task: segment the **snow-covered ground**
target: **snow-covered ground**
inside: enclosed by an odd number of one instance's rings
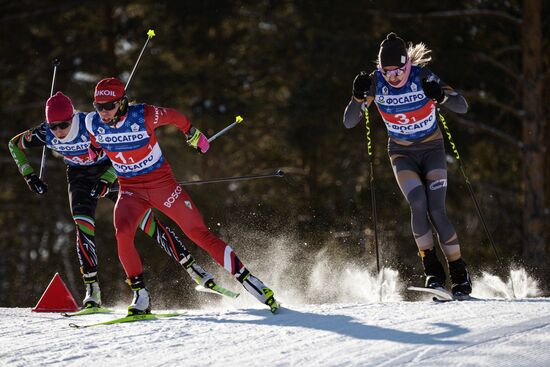
[[[64,365],[83,366],[267,366],[444,366],[550,366],[550,299],[538,298],[519,301],[491,301],[438,304],[431,302],[401,302],[362,304],[288,305],[279,315],[271,315],[267,309],[249,308],[226,310],[189,310],[187,315],[174,318],[96,327],[85,329],[74,329],[67,326],[71,322],[83,324],[111,319],[114,315],[93,315],[70,320],[56,314],[32,314],[29,309],[0,309],[0,364],[11,366]]]
[[[504,281],[500,291],[495,290],[496,280],[486,274],[473,293],[486,299],[481,301],[434,303],[428,299],[416,302],[398,301],[370,301],[317,304],[292,303],[281,296],[285,308],[277,315],[273,315],[247,295],[242,295],[238,301],[226,300],[217,305],[202,309],[181,310],[185,315],[172,318],[79,329],[70,328],[68,323],[88,324],[125,315],[124,307],[117,307],[116,315],[92,315],[69,319],[57,314],[32,312],[27,308],[0,308],[0,365],[13,366],[66,365],[73,366],[329,366],[550,366],[550,298],[507,299],[505,295],[499,298],[493,296],[506,292]],[[526,284],[514,284],[515,292],[530,290]],[[385,285],[393,292],[395,287]]]

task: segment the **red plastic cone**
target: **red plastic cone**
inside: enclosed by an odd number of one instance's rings
[[[79,308],[74,298],[61,278],[58,273],[56,273],[49,284],[36,306],[31,310],[34,312],[71,312],[78,311]]]

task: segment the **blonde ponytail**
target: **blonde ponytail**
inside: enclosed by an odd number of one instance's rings
[[[426,66],[430,62],[432,58],[430,54],[432,51],[423,43],[421,42],[415,45],[411,43],[408,48],[407,53],[410,60],[413,65],[422,66]]]

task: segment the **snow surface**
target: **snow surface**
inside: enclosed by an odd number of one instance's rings
[[[317,304],[293,303],[288,293],[280,292],[285,308],[276,316],[245,293],[237,301],[208,294],[220,303],[201,309],[181,310],[185,315],[172,318],[79,329],[70,328],[68,323],[87,324],[125,315],[124,305],[117,306],[115,315],[89,315],[70,319],[54,313],[33,313],[27,308],[0,308],[0,366],[41,366],[45,365],[78,366],[376,366],[550,366],[550,298],[511,299],[523,293],[527,296],[536,293],[531,280],[520,271],[511,274],[508,284],[487,273],[475,283],[474,294],[485,299],[480,301],[433,303],[427,295],[417,302],[394,300],[383,292],[393,293],[402,288],[391,277],[392,271],[387,271],[388,280],[362,274],[347,274],[356,283],[356,294],[366,287],[379,290],[382,301],[364,300]],[[353,287],[348,287],[348,297]]]

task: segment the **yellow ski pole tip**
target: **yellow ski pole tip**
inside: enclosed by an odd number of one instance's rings
[[[150,39],[151,38],[155,36],[155,33],[153,29],[149,29],[147,33],[147,35]]]
[[[240,116],[236,116],[235,122],[239,123],[243,121],[243,118],[239,115]]]

